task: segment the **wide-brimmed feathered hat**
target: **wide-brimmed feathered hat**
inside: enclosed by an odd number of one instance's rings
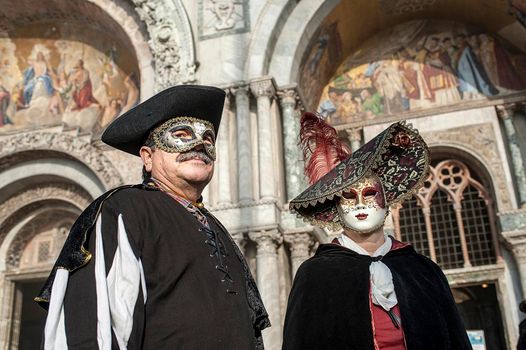
[[[383,186],[387,205],[391,205],[408,198],[420,188],[427,177],[429,166],[429,153],[426,143],[415,129],[403,122],[398,122],[390,126],[343,160],[327,173],[290,202],[290,209],[312,224],[329,227],[335,229],[341,227],[337,212],[336,205],[343,192],[367,175],[374,174],[379,178]]]
[[[220,124],[225,98],[225,91],[215,87],[199,85],[180,85],[171,87],[162,91],[131,109],[113,121],[106,129],[101,138],[103,142],[125,152],[138,156],[139,152],[151,130],[164,121],[177,117],[192,117],[210,122],[214,125],[216,136]]]

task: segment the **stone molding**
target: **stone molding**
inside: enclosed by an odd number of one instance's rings
[[[489,280],[495,281],[499,279],[504,275],[505,271],[505,264],[494,264],[492,265],[488,265],[476,267],[472,267],[456,269],[446,270],[444,272],[451,286],[464,285],[467,283],[478,283],[485,282]]]
[[[118,171],[107,157],[87,140],[81,137],[68,135],[64,133],[38,132],[26,132],[2,138],[2,147],[0,150],[0,160],[5,157],[12,156],[16,157],[16,153],[25,151],[46,150],[61,152],[73,157],[90,168],[102,182],[105,188],[109,189],[121,185],[123,181]]]
[[[10,229],[26,216],[31,213],[41,208],[45,202],[54,201],[66,202],[78,208],[79,213],[93,201],[90,196],[77,186],[63,183],[52,183],[46,185],[29,188],[11,197],[0,205],[0,245],[2,244]]]
[[[489,172],[494,185],[495,194],[499,210],[508,210],[512,209],[512,205],[505,177],[503,176],[504,170],[495,139],[490,135],[495,135],[493,125],[488,122],[483,124],[473,125],[432,132],[420,132],[430,147],[437,146],[449,146],[468,152],[479,160]]]
[[[159,91],[174,85],[195,82],[196,65],[195,58],[195,49],[193,43],[193,39],[190,22],[181,0],[132,0],[140,17],[146,24],[150,37],[149,44],[155,60],[155,91]]]
[[[251,240],[255,242],[257,246],[257,256],[266,255],[277,255],[277,249],[283,242],[283,236],[276,228],[271,230],[265,230],[253,232],[249,232],[248,236]]]

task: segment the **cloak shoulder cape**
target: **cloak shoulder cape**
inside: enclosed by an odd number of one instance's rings
[[[331,349],[366,350],[375,350],[369,299],[370,287],[369,265],[373,262],[371,257],[360,255],[344,247],[334,244],[321,244],[314,256],[301,265],[295,277],[289,299],[284,329],[283,350]],[[463,323],[459,315],[446,278],[438,266],[428,258],[416,253],[410,245],[389,252],[382,260],[391,270],[400,310],[407,350],[462,350],[471,348]]]

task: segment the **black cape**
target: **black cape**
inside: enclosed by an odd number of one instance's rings
[[[370,281],[369,266],[372,261],[371,257],[360,255],[344,247],[334,244],[321,244],[314,256],[301,265],[295,277],[289,299],[284,329],[283,350],[300,350],[319,349],[374,350],[372,323],[369,305],[369,295]],[[416,253],[412,247],[408,245],[388,252],[382,260],[391,270],[400,309],[407,350],[462,350],[471,348],[463,323],[459,315],[446,278],[438,266],[428,258]]]
[[[93,202],[78,219],[73,226],[56,263],[37,300],[44,307],[48,306],[57,269],[67,269],[70,273],[64,302],[65,328],[68,344],[72,348],[95,349],[97,336],[97,297],[94,278],[95,244],[94,224],[98,216],[102,216],[102,235],[107,274],[118,245],[117,236],[117,217],[122,216],[128,238],[137,258],[141,258],[146,280],[147,299],[139,292],[133,315],[133,326],[127,349],[180,348],[184,345],[189,348],[212,349],[263,349],[261,330],[270,324],[255,283],[244,258],[226,230],[211,213],[204,211],[212,230],[209,234],[184,207],[165,193],[143,185],[119,187],[105,194]],[[232,327],[237,328],[237,332],[231,332]]]

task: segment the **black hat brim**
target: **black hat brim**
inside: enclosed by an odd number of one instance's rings
[[[114,120],[106,129],[102,135],[101,139],[104,143],[123,151],[138,156],[139,152],[151,130],[166,120],[177,117],[192,117],[211,122],[217,135],[221,119],[225,98],[225,91],[215,87],[199,85],[178,85],[164,90],[136,106]]]

